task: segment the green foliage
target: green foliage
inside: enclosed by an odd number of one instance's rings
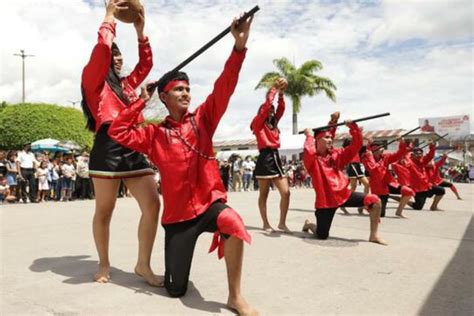
[[[30,143],[40,139],[51,138],[59,140],[72,140],[83,146],[91,147],[93,140],[93,134],[85,129],[85,120],[81,111],[72,108],[68,108],[50,104],[28,104],[30,103],[10,105],[2,103],[0,107],[0,149],[20,149],[26,143]]]
[[[304,96],[314,96],[322,92],[324,92],[328,98],[335,102],[336,100],[335,90],[338,90],[331,80],[327,78],[315,75],[314,73],[321,70],[323,68],[321,63],[316,60],[310,60],[305,62],[297,69],[287,58],[283,57],[282,58],[274,60],[274,64],[278,71],[279,72],[269,72],[263,75],[263,76],[255,88],[255,89],[264,88],[270,89],[277,78],[282,77],[288,81],[288,87],[285,91],[285,95],[289,97],[292,101],[293,117],[293,133],[297,133],[297,113],[299,113],[301,106],[301,98]]]

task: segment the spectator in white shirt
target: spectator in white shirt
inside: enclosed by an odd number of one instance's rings
[[[38,162],[35,158],[35,156],[32,152],[30,143],[23,146],[23,150],[18,153],[18,158],[17,158],[19,169],[19,185],[21,188],[22,199],[25,204],[27,201],[26,188],[28,185],[29,191],[29,198],[30,202],[36,202],[36,187],[35,170],[38,166]]]

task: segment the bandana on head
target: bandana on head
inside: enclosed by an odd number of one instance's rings
[[[170,71],[163,75],[158,81],[158,93],[164,92],[168,92],[169,91],[178,84],[184,81],[188,84],[189,84],[189,79],[186,73],[178,71]]]
[[[188,84],[188,82],[184,80],[172,80],[167,83],[163,89],[163,92],[167,93],[168,92],[178,85],[181,84]]]
[[[321,131],[316,131],[314,135],[314,137],[317,141],[318,140],[327,136],[330,136],[332,138],[333,135],[332,134],[329,130],[319,130]]]

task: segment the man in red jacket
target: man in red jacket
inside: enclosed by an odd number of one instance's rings
[[[440,176],[440,172],[439,169],[443,166],[447,159],[447,155],[443,154],[441,158],[436,162],[432,161],[427,165],[426,170],[430,183],[433,185],[444,187],[449,187],[451,190],[456,196],[458,200],[462,199],[459,194],[455,185],[445,180]]]
[[[180,297],[186,294],[193,253],[197,239],[202,232],[213,232],[214,236],[210,251],[218,249],[218,258],[225,257],[229,287],[228,307],[235,310],[241,315],[254,315],[258,313],[249,306],[241,294],[240,287],[243,253],[243,241],[250,243],[251,239],[238,213],[225,204],[227,197],[214,156],[212,138],[220,120],[226,110],[231,96],[237,84],[239,74],[246,52],[246,43],[248,39],[252,18],[237,25],[235,19],[231,26],[231,32],[235,39],[235,45],[222,73],[216,81],[212,92],[203,103],[193,112],[188,111],[191,99],[188,75],[183,72],[168,72],[158,82],[158,91],[160,99],[166,106],[170,114],[160,125],[150,124],[142,127],[137,125],[137,120],[149,97],[147,90],[142,88],[142,102],[133,104],[121,112],[111,125],[109,135],[118,142],[132,149],[146,154],[149,158],[160,170],[164,205],[162,224],[165,229],[165,275],[164,286],[172,297]]]
[[[306,140],[304,146],[304,164],[310,175],[316,194],[315,208],[316,224],[310,222],[306,220],[303,227],[303,231],[310,231],[320,239],[327,239],[334,215],[337,209],[342,206],[351,207],[365,207],[369,211],[370,221],[370,232],[369,241],[385,245],[387,243],[379,236],[378,229],[380,218],[380,213],[381,205],[380,200],[375,194],[366,194],[359,192],[352,192],[348,187],[349,180],[342,170],[360,150],[362,146],[362,134],[357,124],[349,120],[345,123],[350,129],[350,133],[352,137],[352,141],[350,145],[344,148],[333,148],[333,140],[335,133],[335,128],[330,129],[317,132],[313,138],[311,129],[305,129]]]
[[[370,143],[366,151],[362,156],[362,161],[366,169],[370,174],[370,188],[372,193],[377,195],[381,200],[381,217],[385,217],[386,209],[386,205],[388,200],[389,194],[400,194],[401,198],[396,213],[398,217],[406,218],[402,213],[410,198],[415,195],[414,191],[407,186],[403,186],[398,183],[392,175],[389,169],[389,166],[403,157],[407,152],[407,147],[405,141],[401,138],[398,151],[394,153],[385,153],[383,143]]]
[[[430,142],[430,148],[427,154],[423,156],[423,150],[418,147],[413,148],[411,155],[407,154],[397,163],[392,165],[396,173],[401,184],[408,185],[416,192],[414,203],[408,203],[413,209],[418,210],[422,209],[428,197],[434,197],[430,210],[434,211],[438,210],[438,205],[445,193],[445,189],[439,186],[434,186],[429,182],[426,170],[427,164],[433,159],[435,152],[435,145]]]

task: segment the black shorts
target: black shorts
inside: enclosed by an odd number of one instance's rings
[[[256,163],[255,172],[255,177],[258,179],[269,179],[286,176],[282,167],[282,163],[277,149],[265,148],[260,151],[260,153]]]
[[[349,178],[359,178],[364,177],[364,172],[362,171],[361,164],[359,163],[351,163],[346,167],[346,171]]]
[[[186,293],[187,289],[193,254],[198,237],[204,232],[215,232],[218,230],[217,223],[217,219],[220,213],[229,206],[217,200],[202,214],[191,220],[177,223],[161,225],[165,228],[165,287],[170,295],[174,297],[178,297],[182,296]],[[225,239],[230,236],[222,234]]]
[[[148,175],[154,175],[154,171],[146,160],[143,154],[137,152],[123,146],[111,139],[108,134],[109,124],[103,124],[95,136],[93,147],[90,154],[89,169],[90,177],[114,179],[137,177]]]

